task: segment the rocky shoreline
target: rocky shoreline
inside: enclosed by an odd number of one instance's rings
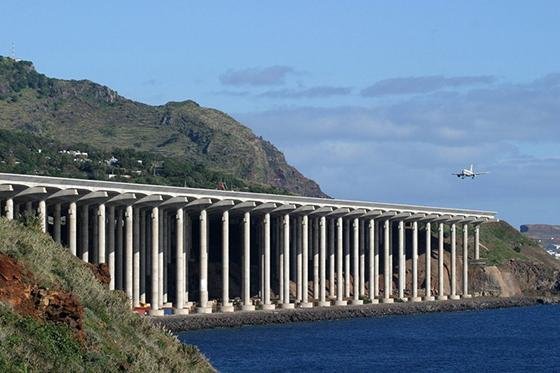
[[[228,313],[177,315],[173,315],[161,317],[151,317],[152,321],[174,333],[191,330],[232,327],[238,327],[248,325],[281,324],[295,322],[304,322],[324,320],[334,320],[364,317],[380,317],[394,315],[405,315],[436,312],[471,311],[502,308],[531,306],[541,304],[560,304],[560,297],[512,297],[508,298],[486,297],[478,297],[469,299],[413,303],[371,304],[356,306],[347,306],[317,307],[309,309],[300,308],[291,310],[255,311]]]

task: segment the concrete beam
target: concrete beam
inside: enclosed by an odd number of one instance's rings
[[[390,219],[395,220],[404,220],[405,218],[409,218],[412,214],[408,212],[403,212],[395,215]]]
[[[300,216],[307,215],[315,211],[315,206],[311,205],[304,205],[296,208],[292,213],[292,214]]]
[[[354,209],[356,210],[352,210],[345,215],[344,218],[353,218],[360,217],[366,213],[366,210],[364,209]]]
[[[76,201],[80,196],[80,195],[77,189],[71,188],[73,189],[64,189],[56,192],[49,196],[48,199],[50,201],[63,201],[67,202]]]
[[[278,207],[277,203],[266,202],[257,206],[252,210],[252,214],[256,215],[269,213]]]
[[[24,198],[36,200],[36,199],[45,198],[47,194],[47,190],[45,187],[35,186],[37,187],[33,187],[25,189],[15,195],[14,198]]]
[[[106,201],[106,204],[121,205],[129,205],[134,203],[137,199],[136,195],[133,193],[126,192],[128,193],[117,194]]]
[[[186,210],[195,211],[200,211],[205,209],[211,205],[213,204],[213,203],[212,199],[208,198],[202,198],[191,201],[185,207]]]
[[[311,214],[309,215],[315,217],[319,217],[327,215],[333,212],[333,208],[331,207],[324,206],[314,210]]]
[[[440,216],[433,214],[429,214],[424,217],[419,219],[418,221],[421,222],[433,222]]]
[[[144,197],[143,197],[136,201],[135,206],[140,207],[152,207],[156,206],[160,204],[164,201],[163,196],[158,194],[154,194],[152,195],[148,195]]]
[[[413,214],[407,218],[404,219],[405,222],[409,222],[418,221],[426,216],[425,214]]]
[[[350,209],[348,208],[338,208],[336,209],[327,215],[327,217],[332,218],[337,218],[346,215],[350,212]]]
[[[383,212],[382,210],[369,210],[371,211],[367,211],[363,216],[362,214],[362,218],[367,219],[365,218],[369,219],[374,218],[374,219],[379,217]]]
[[[288,205],[281,205],[279,206],[275,209],[270,212],[272,214],[270,215],[274,215],[290,213],[296,209],[296,206],[291,204],[286,204]]]
[[[84,204],[93,204],[105,201],[110,198],[107,192],[105,191],[94,191],[96,192],[91,192],[83,196],[78,199],[78,203],[83,205]]]
[[[247,202],[243,202],[239,203],[232,207],[230,211],[232,214],[243,213],[254,209],[257,205],[255,202],[251,201],[245,201]]]
[[[386,220],[390,219],[397,215],[397,212],[395,211],[388,211],[384,212],[380,215],[377,218],[377,219]]]

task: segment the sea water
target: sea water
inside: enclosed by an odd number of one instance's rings
[[[331,321],[324,321],[182,332],[178,335],[182,342],[197,345],[218,370],[224,372],[252,371],[257,372],[324,372],[329,371],[370,372],[490,372],[494,371],[513,372],[527,372],[560,371],[560,305],[539,306],[478,311],[438,313]]]

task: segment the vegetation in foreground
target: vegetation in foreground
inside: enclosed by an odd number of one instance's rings
[[[14,262],[23,268],[21,275],[0,276],[0,371],[122,371],[145,372],[168,371],[178,372],[189,371],[213,371],[212,367],[195,347],[182,345],[175,337],[130,311],[125,295],[119,291],[110,291],[97,280],[89,267],[62,247],[54,243],[48,235],[40,233],[36,227],[0,218],[0,269],[6,273],[9,262]],[[54,321],[49,318],[49,312],[39,312],[22,306],[36,298],[38,294],[52,294],[42,297],[38,307],[49,310],[46,299],[63,298],[75,299],[79,304],[75,305],[77,322],[63,322],[69,318],[63,304],[54,304],[56,314],[64,316]],[[6,285],[12,282],[25,285],[18,300]]]

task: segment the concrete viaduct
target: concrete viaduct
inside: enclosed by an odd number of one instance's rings
[[[86,262],[107,263],[111,276],[110,288],[125,291],[133,307],[149,303],[151,315],[162,315],[164,308],[172,308],[175,314],[222,312],[244,310],[285,308],[361,304],[365,298],[372,302],[445,300],[471,296],[468,285],[468,244],[469,226],[474,230],[474,252],[470,259],[479,259],[479,225],[495,219],[495,213],[483,211],[240,192],[10,174],[0,174],[0,198],[3,216],[11,220],[27,212],[38,216],[43,231],[51,234],[53,239]],[[444,290],[444,225],[450,228],[450,282],[448,291]],[[424,281],[420,283],[418,263],[419,242],[424,251],[438,260],[425,260]],[[462,268],[457,268],[457,228],[463,233]],[[407,289],[406,253],[412,261],[411,286]],[[238,283],[239,293],[234,306],[230,281]],[[432,271],[437,272],[437,287],[431,284]],[[406,248],[405,231],[411,238],[411,248]],[[461,289],[457,289],[459,271],[462,278]],[[432,244],[432,230],[436,231],[437,239]]]

